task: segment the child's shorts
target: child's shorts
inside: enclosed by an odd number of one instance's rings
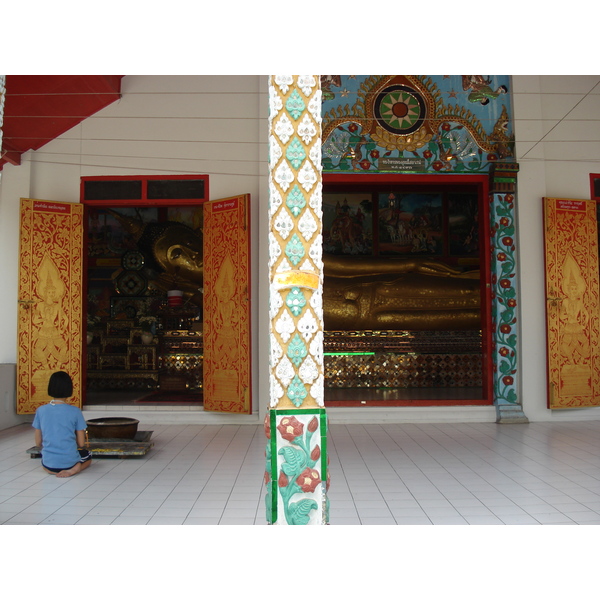
[[[80,458],[79,462],[84,463],[91,460],[92,456],[88,449],[78,449],[79,455],[80,453]],[[61,468],[54,468],[46,467],[42,461],[42,466],[47,470],[54,473],[58,473],[64,470],[68,470],[76,465],[71,465],[71,467]]]

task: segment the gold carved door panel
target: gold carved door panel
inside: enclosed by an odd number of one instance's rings
[[[17,414],[33,414],[38,407],[48,401],[47,390],[48,379],[54,371],[61,370],[68,372],[73,380],[73,403],[81,408],[82,350],[82,258],[83,206],[78,204],[27,199],[21,199],[18,330],[17,371]]]
[[[555,409],[600,406],[600,356],[598,343],[600,331],[598,236],[596,205],[594,201],[553,198],[544,198],[546,281],[546,296],[549,408]]]
[[[203,252],[204,268],[203,334],[204,338],[203,382],[204,410],[234,413],[251,413],[250,306],[249,194],[225,199],[212,201],[203,205],[204,213],[204,248]]]

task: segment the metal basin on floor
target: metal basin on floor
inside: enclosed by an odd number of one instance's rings
[[[139,420],[131,418],[121,417],[106,417],[87,420],[88,439],[134,439],[138,429]]]

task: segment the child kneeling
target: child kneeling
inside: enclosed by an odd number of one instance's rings
[[[32,426],[35,430],[35,444],[41,448],[42,466],[45,471],[58,477],[69,477],[78,473],[90,466],[92,457],[90,451],[83,448],[85,444],[85,432],[87,425],[82,413],[78,407],[68,404],[67,399],[73,394],[73,387],[72,380],[69,374],[63,371],[59,371],[52,374],[48,386],[48,394],[51,398],[49,403],[37,408]]]

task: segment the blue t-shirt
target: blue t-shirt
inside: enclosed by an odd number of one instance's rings
[[[80,461],[80,457],[76,440],[76,431],[86,430],[87,425],[82,413],[78,407],[67,404],[59,403],[42,405],[36,411],[32,427],[42,431],[42,462],[44,466],[55,469],[66,469],[70,468]]]

